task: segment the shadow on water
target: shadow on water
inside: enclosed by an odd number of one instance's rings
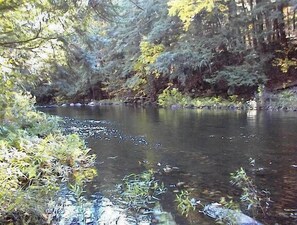
[[[67,131],[79,133],[97,155],[97,167],[100,174],[93,183],[91,190],[99,190],[108,196],[114,195],[112,191],[124,176],[134,172],[138,173],[147,168],[161,169],[167,165],[178,167],[183,172],[178,175],[163,177],[164,181],[168,185],[185,180],[192,187],[210,201],[219,201],[220,196],[235,195],[239,193],[230,183],[230,173],[241,167],[246,168],[249,174],[253,174],[257,187],[271,191],[272,204],[268,218],[259,218],[267,224],[290,224],[297,223],[296,218],[297,182],[297,113],[270,112],[214,111],[182,110],[172,110],[148,108],[118,107],[68,107],[45,108],[41,110],[48,113],[65,117],[65,127]],[[178,224],[197,224],[194,218],[191,222],[175,214]],[[163,205],[166,210],[175,212],[172,202],[164,200]],[[201,216],[198,224],[211,224],[214,222]],[[249,158],[256,159],[256,169],[249,166]]]

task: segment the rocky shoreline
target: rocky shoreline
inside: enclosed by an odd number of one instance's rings
[[[233,111],[237,110],[244,111],[252,110],[271,111],[292,111],[297,112],[297,87],[293,87],[293,88],[285,90],[280,91],[276,93],[265,91],[265,89],[254,95],[254,97],[249,100],[235,100],[240,98],[232,96],[228,100],[220,98],[219,96],[215,98],[202,98],[192,99],[197,101],[200,103],[192,103],[190,102],[182,104],[177,98],[173,103],[167,104],[167,108],[173,110],[182,109],[186,108],[187,109],[212,110],[228,110]],[[121,99],[112,99],[92,100],[85,102],[72,102],[56,104],[44,105],[39,105],[36,107],[79,107],[86,106],[90,107],[99,106],[118,106],[123,105],[127,106],[148,107],[160,107],[157,102],[150,102],[145,98],[124,97]]]
[[[254,101],[243,104],[237,104],[221,105],[219,104],[198,106],[190,105],[183,106],[179,104],[173,104],[167,108],[173,110],[186,109],[209,110],[213,110],[246,111],[254,110],[261,111],[281,111],[288,112],[290,111],[297,112],[297,105],[287,106],[279,106],[267,105],[263,106],[258,104]],[[149,104],[151,103],[143,104],[132,103],[126,102],[122,102],[118,101],[114,102],[112,101],[103,101],[105,102],[97,101],[99,102],[92,101],[86,104],[82,103],[68,103],[48,105],[37,105],[36,108],[43,108],[64,107],[83,107],[118,106],[126,106],[147,107],[160,107],[154,104]]]

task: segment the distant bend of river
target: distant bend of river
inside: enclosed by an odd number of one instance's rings
[[[297,112],[235,111],[220,111],[187,109],[173,110],[150,108],[143,108],[120,106],[103,106],[99,107],[64,107],[44,108],[40,110],[50,114],[68,118],[70,132],[79,132],[86,140],[88,144],[97,155],[97,164],[99,175],[93,182],[93,188],[99,190],[107,195],[121,180],[127,174],[144,171],[143,164],[159,166],[172,165],[190,175],[188,182],[204,193],[219,193],[213,195],[213,201],[219,201],[219,195],[238,193],[238,190],[230,185],[230,173],[235,171],[241,167],[245,168],[248,174],[252,176],[258,188],[271,192],[271,204],[268,218],[258,218],[265,224],[297,224]],[[179,225],[195,224],[176,214],[176,219]],[[164,200],[163,207],[167,210],[174,210],[171,203]],[[199,224],[213,224],[213,221],[202,217]],[[250,158],[256,160],[254,169],[249,162]]]

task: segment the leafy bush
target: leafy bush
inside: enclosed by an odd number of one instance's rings
[[[262,190],[259,191],[254,183],[254,180],[246,174],[246,172],[243,168],[239,168],[235,173],[231,173],[231,183],[236,186],[240,188],[242,191],[242,193],[240,197],[241,203],[245,206],[248,211],[251,211],[253,216],[255,216],[258,212],[258,210],[262,210],[260,211],[265,215],[270,202],[269,193],[268,191]]]
[[[238,96],[235,95],[229,96],[229,100],[221,97],[220,96],[216,97],[215,96],[211,97],[200,97],[192,99],[188,96],[179,92],[177,88],[173,88],[173,89],[166,88],[158,97],[158,104],[163,107],[169,107],[173,105],[178,105],[182,107],[183,107],[191,105],[191,106],[200,108],[201,107],[212,107],[210,108],[217,107],[228,107],[232,105],[233,106],[241,107],[242,106],[242,102],[238,100]]]
[[[200,97],[202,98],[197,98],[193,99],[192,104],[193,102],[193,105],[197,107],[210,106],[227,105],[228,103],[227,101],[220,97]]]
[[[152,44],[147,41],[142,41],[140,44],[141,55],[140,56],[137,61],[137,62],[134,67],[136,71],[141,71],[145,70],[148,65],[154,63],[158,57],[164,50],[164,46],[162,45],[156,45]]]
[[[184,95],[176,88],[171,89],[167,88],[158,96],[158,104],[163,107],[168,107],[173,105],[177,105],[184,106],[190,103],[191,100],[190,97]]]
[[[293,90],[286,90],[276,94],[270,96],[270,103],[269,103],[272,108],[276,109],[280,108],[284,108],[296,110],[297,102],[297,94],[296,90],[292,89]]]
[[[194,211],[196,208],[195,203],[194,205],[190,198],[190,193],[187,191],[181,191],[180,193],[176,195],[176,201],[178,205],[177,207],[181,214],[186,216],[187,217],[190,211]]]
[[[0,224],[10,224],[11,221],[19,220],[26,224],[30,221],[34,224],[41,224],[40,220],[45,220],[45,210],[49,201],[59,188],[60,184],[65,181],[83,186],[84,182],[92,178],[96,175],[96,171],[92,168],[94,163],[94,156],[88,154],[89,150],[78,136],[73,134],[65,136],[59,131],[56,118],[48,116],[34,109],[34,98],[29,95],[19,93],[8,89],[8,91],[0,90],[1,98],[0,109],[1,113],[0,122],[0,216]],[[1,87],[7,84],[0,82]]]
[[[165,192],[166,190],[163,183],[161,184],[156,180],[154,176],[155,172],[151,169],[140,174],[131,174],[127,176],[123,180],[123,184],[120,186],[121,196],[125,203],[131,207],[138,210],[142,207],[146,207],[150,204],[154,205],[158,200],[157,196]]]

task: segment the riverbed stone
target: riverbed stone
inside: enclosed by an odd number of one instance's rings
[[[171,105],[171,107],[172,110],[180,109],[181,107],[182,106],[178,104],[175,104]]]
[[[56,200],[50,214],[52,215],[54,224],[57,225],[107,225],[105,224],[114,225],[120,224],[123,225],[134,225],[131,219],[129,221],[128,217],[123,210],[116,206],[112,204],[110,200],[104,197],[99,194],[93,196],[93,199],[88,201],[85,199],[80,198],[76,199],[74,195],[69,192],[69,194],[63,196],[59,196]]]
[[[163,211],[160,205],[156,206],[150,213],[146,214],[129,215],[128,210],[113,204],[109,199],[105,197],[100,193],[96,193],[92,195],[90,201],[83,197],[77,197],[74,192],[63,186],[58,193],[56,198],[49,207],[48,213],[53,225],[151,225],[153,219],[157,220],[163,224],[163,221],[170,225],[176,225],[171,214]]]
[[[203,213],[212,218],[218,220],[225,221],[228,223],[240,225],[262,225],[261,223],[250,217],[238,210],[234,210],[223,207],[221,204],[216,203],[212,203],[210,204],[205,206],[203,210]]]
[[[93,101],[90,102],[86,105],[91,106],[95,106],[97,104]]]

